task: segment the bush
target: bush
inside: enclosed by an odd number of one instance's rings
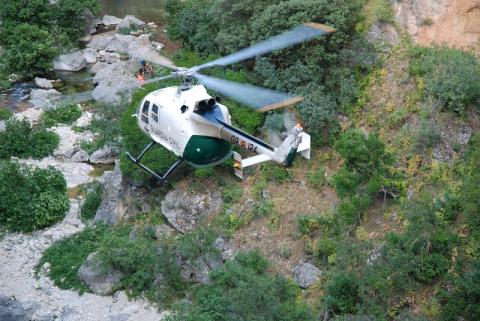
[[[447,297],[448,301],[445,305],[441,314],[440,320],[445,321],[455,321],[460,319],[469,320],[476,320],[480,314],[480,258],[476,258],[468,269],[458,277],[456,279],[454,284],[455,286],[454,290]]]
[[[103,185],[97,182],[93,182],[95,183],[89,184],[86,188],[86,197],[81,209],[81,217],[83,221],[86,221],[94,218],[103,198],[103,192],[104,190]]]
[[[174,307],[172,315],[168,316],[166,320],[173,321],[214,320],[263,320],[267,321],[282,320],[292,320],[305,321],[314,319],[312,312],[297,296],[299,292],[298,287],[280,276],[272,276],[267,273],[268,264],[258,252],[239,253],[233,261],[227,261],[224,266],[210,273],[211,284],[195,289],[191,302],[183,302]]]
[[[354,275],[345,273],[340,273],[333,276],[326,286],[326,294],[323,300],[327,307],[337,314],[355,314],[357,310],[357,305],[360,301],[359,292],[359,285],[357,279]]]
[[[49,155],[56,149],[59,143],[59,138],[57,134],[42,128],[38,128],[32,129],[27,121],[23,120],[22,121],[11,119],[6,122],[6,131],[1,133],[0,134],[0,159],[7,159],[13,156],[24,158],[33,157],[31,158],[40,159]]]
[[[12,111],[8,109],[0,108],[0,120],[7,120],[13,115]]]
[[[83,264],[90,253],[95,252],[100,242],[108,230],[108,226],[102,224],[87,227],[82,231],[56,242],[44,252],[36,268],[37,276],[45,262],[50,264],[50,269],[47,275],[51,278],[55,285],[64,290],[71,289],[77,290],[81,293],[89,291],[88,285],[78,279],[77,274],[79,268]]]
[[[327,218],[319,215],[312,216],[308,216],[302,215],[297,218],[297,227],[299,232],[304,235],[313,233],[313,232],[317,231],[323,226],[325,226],[329,224],[329,222]]]
[[[62,174],[58,171],[52,168],[44,169],[33,169],[29,167],[20,165],[14,162],[0,162],[0,223],[12,231],[30,232],[50,226],[59,221],[64,217],[69,208],[69,204],[67,192],[67,186]]]
[[[39,122],[43,125],[48,128],[54,126],[58,124],[67,124],[65,125],[71,124],[78,119],[81,115],[81,110],[78,105],[68,105],[60,107],[48,109],[44,111]]]
[[[324,166],[319,168],[309,173],[307,179],[308,184],[312,187],[318,190],[321,190],[324,185],[326,184],[325,170]]]
[[[44,73],[51,69],[53,58],[65,47],[73,47],[78,39],[82,36],[88,23],[86,12],[96,12],[99,8],[97,0],[64,0],[52,5],[45,1],[32,1],[12,0],[1,4],[0,11],[0,43],[6,46],[4,55],[5,67],[8,71],[27,76]]]
[[[451,48],[438,47],[432,48],[414,48],[412,52],[412,58],[410,68],[411,74],[420,76],[424,78],[427,92],[442,102],[447,110],[463,113],[468,105],[477,102],[480,98],[480,64],[475,56],[470,53]]]
[[[414,144],[417,151],[422,151],[426,149],[426,148],[430,148],[434,146],[441,141],[441,132],[439,126],[432,120],[422,120],[417,131]]]

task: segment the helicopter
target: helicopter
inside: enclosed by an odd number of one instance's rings
[[[181,163],[185,162],[196,168],[211,167],[225,162],[233,156],[235,175],[242,179],[244,178],[243,168],[265,162],[272,161],[286,167],[291,166],[297,153],[310,160],[310,137],[299,124],[289,131],[284,141],[277,147],[270,144],[233,126],[227,106],[223,105],[220,97],[213,97],[207,92],[206,88],[237,101],[257,112],[266,112],[293,105],[302,101],[303,97],[251,85],[238,83],[201,74],[200,71],[211,67],[226,66],[300,43],[318,36],[323,36],[335,32],[335,29],[322,24],[310,22],[301,25],[293,29],[226,56],[198,66],[187,68],[155,63],[172,71],[169,75],[152,79],[144,83],[150,83],[171,78],[180,79],[181,83],[177,86],[164,88],[151,92],[140,102],[136,113],[132,116],[137,118],[138,126],[151,140],[136,158],[127,151],[127,158],[161,182],[166,182],[167,178]],[[180,158],[164,173],[157,173],[140,162],[142,158],[157,143]],[[238,152],[233,151],[232,146],[237,146],[255,155],[244,159]]]

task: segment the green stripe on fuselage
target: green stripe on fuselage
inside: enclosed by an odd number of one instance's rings
[[[182,158],[193,166],[198,167],[214,166],[226,161],[230,157],[232,152],[230,143],[221,139],[207,136],[193,135],[189,140],[185,148]]]

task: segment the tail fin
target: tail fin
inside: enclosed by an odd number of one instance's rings
[[[291,166],[295,157],[297,152],[300,152],[303,157],[310,159],[310,144],[311,140],[309,135],[303,132],[302,126],[297,125],[289,132],[287,137],[279,147],[276,152],[279,158],[283,160],[283,165],[287,166]]]

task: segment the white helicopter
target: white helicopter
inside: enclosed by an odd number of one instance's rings
[[[243,168],[264,162],[272,161],[287,167],[291,165],[297,152],[306,158],[310,159],[310,136],[298,125],[291,130],[281,145],[276,147],[269,144],[232,126],[228,108],[222,104],[219,97],[214,98],[207,93],[205,87],[240,102],[258,112],[264,112],[288,106],[302,101],[303,97],[296,96],[264,88],[229,81],[200,74],[199,71],[210,67],[225,66],[293,45],[321,35],[328,35],[336,30],[332,28],[318,23],[306,23],[296,28],[237,52],[202,65],[186,69],[170,65],[160,65],[172,70],[170,75],[149,80],[148,83],[171,78],[181,78],[181,85],[177,87],[170,87],[151,92],[142,100],[134,117],[138,118],[138,124],[142,131],[152,139],[136,158],[127,152],[128,158],[133,162],[162,182],[184,161],[197,168],[215,166],[228,160],[233,154],[235,174],[243,179]],[[180,158],[163,174],[156,173],[141,162],[142,157],[154,144],[160,144]],[[232,144],[257,155],[244,159],[236,152],[232,152]],[[195,78],[199,83],[194,83]]]

